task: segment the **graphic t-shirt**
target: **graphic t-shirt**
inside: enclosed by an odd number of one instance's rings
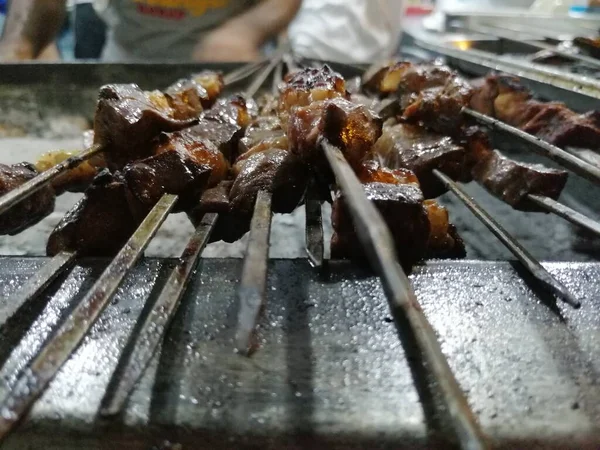
[[[253,4],[256,0],[96,0],[95,6],[108,25],[109,31],[106,45],[103,54],[103,59],[108,61],[189,60],[194,47],[206,32],[218,26],[231,17],[242,12]]]

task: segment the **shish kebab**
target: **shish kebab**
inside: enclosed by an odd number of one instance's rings
[[[221,234],[221,238],[229,241],[236,240],[249,228],[249,213],[252,209],[257,192],[261,186],[261,178],[263,184],[275,180],[273,192],[284,193],[287,187],[288,192],[278,197],[288,204],[277,206],[282,201],[276,201],[275,212],[290,212],[298,205],[304,189],[307,169],[311,164],[302,164],[297,160],[303,151],[299,151],[286,152],[286,138],[277,122],[277,117],[266,118],[262,117],[248,129],[248,135],[241,141],[242,155],[234,165],[234,174],[239,175],[234,182],[227,181],[217,185],[215,189],[206,193],[196,210],[197,214],[212,211],[222,212],[222,226],[217,227],[217,235]],[[393,152],[392,159],[406,158],[407,141],[409,147],[429,146],[429,151],[411,156],[413,164],[403,163],[403,167],[415,170],[426,197],[434,196],[432,191],[439,189],[430,182],[431,170],[437,162],[443,164],[445,159],[447,162],[441,170],[452,173],[452,166],[468,174],[459,162],[460,158],[465,158],[465,150],[448,141],[448,137],[424,134],[424,130],[405,124],[398,124],[384,127],[384,135],[374,147],[379,154],[368,162],[369,169],[360,169],[364,177],[374,170],[398,170],[397,163],[389,161],[389,154]],[[465,251],[461,249],[462,243],[449,223],[444,208],[428,200],[424,206],[428,212],[430,224],[441,224],[437,234],[435,229],[427,240],[432,244],[428,247],[446,246],[436,253],[435,249],[425,252],[431,256],[453,256],[461,256]],[[73,238],[73,216],[68,216],[52,235],[48,248],[51,254],[73,245],[73,241],[86,243],[89,239],[86,226],[79,226],[81,239]],[[141,216],[157,198],[144,191],[148,185],[143,183],[145,174],[148,170],[148,164],[142,162],[142,166],[128,167],[124,172],[128,173],[130,182],[133,186],[134,196],[141,201]],[[329,110],[326,128],[338,129],[338,133],[344,128],[339,123],[335,125],[336,116],[349,115],[348,105],[340,100],[337,104],[328,105]],[[167,153],[161,158],[175,158],[176,155],[164,152],[164,148],[184,147],[191,142],[187,131],[183,136],[174,132],[169,143],[163,141],[164,147],[158,146],[157,153]],[[127,217],[131,216],[130,202],[123,201],[123,192],[122,182],[112,183],[114,175],[107,175],[103,181],[101,176],[98,182],[102,187],[99,191],[109,190],[122,190],[116,194],[121,200],[121,205],[129,210]],[[113,225],[123,230],[121,234],[115,233],[125,239],[135,227],[135,221],[122,221],[117,219]],[[108,254],[119,248],[122,241],[116,240],[114,248],[107,246],[100,240],[99,245],[84,247],[83,254],[91,250],[92,255],[99,247]],[[334,238],[334,255],[344,256],[343,245],[338,245],[345,240],[340,238],[345,232]],[[513,204],[518,204],[522,199],[521,191],[528,188],[516,186],[512,200]],[[437,160],[428,160],[426,153],[431,153],[442,151]],[[210,175],[213,180],[210,186],[214,186],[218,180],[222,179],[222,173],[217,166],[220,176]],[[204,120],[194,129],[211,129],[214,124],[207,127]],[[358,157],[350,154],[350,159],[355,159],[355,166],[363,154],[359,150]],[[162,160],[156,154],[151,163],[160,165]],[[345,97],[345,87],[337,90],[339,98]],[[285,104],[280,121],[287,121]],[[395,134],[391,140],[396,149],[390,153],[390,136]],[[259,142],[260,138],[268,135],[273,135],[263,143]],[[322,161],[316,166],[316,172],[323,171],[318,167],[323,165]],[[68,239],[64,239],[64,228],[68,230]],[[232,150],[225,145],[225,151],[231,155]],[[415,261],[422,258],[422,254],[417,252],[418,257],[413,258]],[[333,83],[339,84],[344,81],[340,78]],[[375,168],[378,162],[380,166],[383,160],[383,168]],[[340,223],[336,213],[334,223]],[[498,154],[499,165],[504,162]],[[363,152],[371,144],[363,145]],[[428,138],[431,144],[422,144]],[[391,178],[389,173],[380,176]],[[210,154],[219,157],[213,150]],[[438,123],[443,123],[442,119],[436,119]],[[203,141],[202,146],[211,145]],[[291,128],[290,133],[298,132]],[[259,151],[268,148],[268,152]],[[93,218],[93,212],[87,215]],[[370,181],[378,180],[377,176]],[[136,181],[140,187],[136,189]],[[368,115],[363,111],[363,117]],[[229,236],[227,230],[232,231]],[[294,182],[288,183],[291,178]],[[334,141],[339,138],[332,137]],[[444,80],[443,76],[437,77]],[[187,144],[182,141],[187,139]],[[411,184],[404,182],[399,184]],[[98,196],[104,197],[103,193]],[[94,193],[92,188],[90,194]],[[70,238],[71,244],[67,242]],[[372,140],[376,140],[376,135]],[[386,149],[386,139],[388,144]],[[151,165],[149,170],[153,170]]]
[[[485,135],[477,128],[466,126],[470,115],[461,114],[469,104],[473,104],[480,92],[447,67],[431,64],[414,64],[402,62],[382,66],[364,77],[364,90],[372,94],[378,92],[379,98],[393,95],[396,99],[387,104],[386,113],[399,116],[406,122],[426,124],[428,128],[447,134],[468,147],[474,145],[473,138],[480,141],[476,150],[479,162],[472,171],[472,176],[492,193],[517,209],[554,212],[574,223],[598,234],[600,228],[596,222],[555,201],[566,183],[566,174],[537,164],[528,164],[511,160],[497,151],[491,151],[490,144],[484,144]],[[548,145],[549,156],[590,180],[600,182],[599,170],[555,147]],[[528,100],[531,109],[537,109],[542,114],[558,110],[566,117],[577,116],[562,105],[548,104]],[[570,136],[569,130],[582,126],[580,121],[571,121],[553,128],[564,131],[556,135]],[[500,105],[515,103],[512,95],[507,94],[505,99],[500,98]],[[520,110],[517,106],[504,106],[506,113],[513,107],[513,113]],[[594,134],[593,128],[587,128],[589,137]],[[537,138],[528,135],[531,141]]]
[[[223,80],[220,74],[212,72],[203,72],[185,80],[180,80],[163,92],[158,91],[144,92],[136,85],[108,85],[101,88],[94,120],[94,130],[88,151],[89,160],[83,160],[82,155],[72,158],[67,170],[55,175],[51,185],[47,184],[0,215],[0,234],[15,234],[42,219],[53,210],[55,196],[65,191],[77,192],[86,188],[101,168],[120,169],[128,162],[150,156],[149,145],[153,138],[162,132],[181,130],[198,122],[198,117],[203,110],[213,105],[223,88]],[[71,154],[63,152],[51,152],[41,157],[36,166],[26,163],[17,164],[12,166],[0,165],[0,195],[12,194],[41,175],[37,169],[53,171]]]

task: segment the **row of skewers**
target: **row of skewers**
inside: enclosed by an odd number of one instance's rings
[[[66,171],[24,201],[0,215],[0,234],[16,234],[52,212],[55,196],[65,191],[85,191],[83,199],[62,219],[48,239],[47,251],[50,256],[65,250],[83,256],[114,256],[164,193],[179,195],[175,210],[185,210],[195,224],[206,213],[219,213],[219,222],[211,239],[233,242],[248,231],[257,193],[264,189],[272,194],[272,212],[289,213],[302,203],[309,179],[317,179],[324,200],[336,186],[316,142],[323,136],[341,148],[371,198],[387,215],[401,258],[407,268],[426,257],[464,257],[464,244],[449,221],[447,210],[433,199],[448,190],[433,172],[437,170],[459,182],[477,181],[498,197],[518,210],[539,211],[542,205],[534,199],[557,199],[566,183],[568,172],[517,162],[493,150],[485,131],[461,112],[467,107],[519,127],[555,145],[597,145],[600,132],[596,113],[576,114],[561,104],[538,102],[511,77],[490,74],[484,82],[470,83],[444,65],[391,62],[366,73],[360,84],[347,82],[328,67],[304,69],[290,74],[278,97],[266,94],[256,100],[239,94],[219,99],[225,85],[220,74],[203,72],[160,91],[145,92],[135,85],[108,85],[100,90],[90,147],[95,154]],[[342,195],[334,195],[332,257],[361,257],[360,250],[350,244],[355,238]],[[4,194],[36,176],[36,166],[24,163],[11,166],[0,165],[0,188]],[[70,154],[51,152],[36,162],[37,168],[47,169]],[[311,103],[313,96],[328,105]],[[414,214],[405,215],[412,206]]]
[[[148,363],[176,308],[201,250],[209,238],[234,241],[252,229],[240,290],[245,297],[240,309],[238,350],[246,351],[263,301],[270,212],[290,212],[303,202],[328,201],[333,191],[333,255],[378,261],[394,317],[404,311],[435,377],[451,382],[437,384],[463,447],[485,448],[476,423],[428,325],[401,270],[396,271],[396,257],[405,269],[427,257],[460,257],[465,249],[444,208],[434,198],[449,189],[460,194],[455,182],[475,180],[516,209],[536,210],[532,195],[553,200],[559,196],[568,175],[564,171],[516,162],[493,150],[484,130],[473,123],[467,110],[478,90],[449,69],[435,64],[391,63],[365,75],[358,90],[327,66],[315,68],[292,67],[276,94],[253,98],[259,84],[239,95],[220,98],[224,86],[220,75],[206,72],[180,81],[163,92],[145,92],[134,85],[112,85],[101,88],[90,149],[81,157],[60,164],[69,167],[23,202],[0,200],[5,233],[19,230],[44,216],[43,201],[65,190],[84,190],[84,197],[54,230],[47,245],[60,267],[80,255],[118,255],[61,328],[29,365],[36,377],[23,376],[2,405],[10,407],[15,419],[0,419],[0,440],[42,391],[76,347],[169,212],[184,209],[198,227],[183,255],[181,266],[175,269],[136,339],[135,349],[115,393],[105,404],[105,414],[118,414]],[[5,166],[12,193],[36,178],[36,169],[31,165]],[[393,239],[371,230],[381,216],[393,233]],[[54,154],[46,156],[46,166],[65,156]],[[16,214],[20,206],[30,208],[26,213]],[[358,249],[356,238],[368,243]],[[13,175],[27,171],[22,180]]]

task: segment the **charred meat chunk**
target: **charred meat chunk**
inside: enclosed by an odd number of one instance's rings
[[[0,235],[14,235],[38,222],[47,216],[54,210],[55,198],[55,193],[52,187],[46,186],[36,192],[12,207],[7,211],[0,215]],[[28,163],[19,163],[12,166],[0,164],[0,196],[12,191],[36,176],[38,172],[35,167]]]
[[[142,215],[148,212],[159,200],[166,193],[180,196],[175,210],[184,210],[196,204],[207,184],[211,171],[209,166],[200,164],[189,154],[176,151],[164,151],[154,156],[128,164],[123,170],[123,174],[127,187],[141,208],[138,215]]]
[[[465,168],[467,160],[467,154],[464,147],[455,143],[450,137],[426,130],[422,127],[409,124],[400,123],[385,127],[382,137],[378,140],[373,149],[372,158],[378,160],[382,166],[392,169],[402,168],[411,170],[418,178],[425,198],[437,197],[446,191],[445,187],[439,182],[433,173],[433,169],[437,169],[454,179],[464,181],[469,172]]]
[[[423,206],[423,198],[421,192],[417,186],[409,184],[368,183],[364,185],[366,196],[372,201],[384,218],[394,237],[397,254],[402,265],[406,270],[410,270],[414,264],[422,260],[426,253],[430,229],[428,216]],[[332,209],[332,223],[334,231],[331,243],[331,252],[332,258],[349,258],[361,260],[365,258],[361,246],[357,244],[356,232],[352,223],[352,219],[344,200],[343,194],[338,193],[334,201]]]
[[[279,106],[278,107],[280,118],[284,129],[287,128],[288,117],[293,108],[307,106],[315,102],[339,97],[346,98],[348,96],[345,85],[345,81],[341,75],[331,69],[327,64],[320,68],[306,68],[296,72],[287,75],[280,88]]]
[[[185,119],[196,118],[203,110],[211,107],[215,102],[223,90],[224,84],[223,78],[221,74],[216,72],[205,71],[198,74],[193,75],[189,78],[179,80],[167,88],[165,94],[171,107],[174,109],[174,118],[179,119]]]
[[[418,95],[405,107],[403,114],[403,119],[416,123],[421,123],[427,127],[439,132],[452,135],[456,134],[464,122],[461,112],[463,107],[468,106],[473,92],[473,89],[467,81],[457,76],[453,76],[447,80],[446,84],[441,87],[430,88],[420,91]]]
[[[251,214],[242,214],[231,210],[229,194],[234,181],[226,180],[214,187],[206,190],[201,197],[197,206],[188,211],[188,216],[194,226],[198,226],[206,213],[218,213],[219,215],[214,229],[210,237],[210,242],[222,241],[229,242],[234,242],[238,240],[249,231],[251,219]]]
[[[272,211],[280,213],[291,213],[299,204],[305,192],[308,175],[306,167],[296,155],[284,149],[274,148],[255,153],[242,161],[238,167],[238,173],[230,192],[231,209],[243,215],[251,215],[253,210],[257,195],[260,190],[265,190],[273,194],[272,203]]]
[[[191,128],[190,131],[194,136],[203,137],[214,143],[225,157],[231,164],[237,158],[239,141],[244,134],[244,130],[252,121],[256,114],[256,106],[252,101],[248,101],[240,96],[233,96],[226,99],[221,99],[209,110],[205,111],[198,124]]]
[[[119,251],[133,233],[143,218],[134,216],[130,203],[130,194],[123,177],[119,174],[112,174],[107,171],[102,171],[95,179],[75,208],[66,214],[51,233],[47,243],[47,255],[52,256],[62,251],[77,251],[79,256],[113,256]]]
[[[492,193],[516,209],[526,211],[540,211],[527,198],[528,193],[557,199],[566,183],[568,175],[566,171],[551,169],[539,164],[529,164],[515,161],[507,158],[496,150],[478,162],[473,169],[473,177]]]
[[[165,152],[176,152],[190,159],[198,165],[207,167],[211,169],[210,177],[208,181],[208,187],[213,187],[226,178],[229,171],[229,164],[222,152],[209,140],[201,136],[198,136],[195,129],[189,129],[178,132],[172,133],[163,133],[158,138],[155,154],[159,155]]]
[[[130,161],[150,156],[152,147],[150,143],[160,132],[168,132],[177,131],[192,125],[197,120],[177,120],[174,116],[174,112],[164,94],[158,91],[150,92],[142,91],[137,85],[131,84],[124,85],[106,85],[101,88],[97,105],[94,123],[94,142],[103,146],[107,161],[112,168],[118,169]]]
[[[442,259],[451,258],[464,258],[466,254],[465,246],[455,227],[450,223],[447,209],[434,200],[424,200],[424,207],[427,212],[430,228],[430,233],[427,245],[427,258],[438,258]]]
[[[308,165],[316,167],[327,167],[325,158],[319,146],[319,139],[324,138],[340,149],[348,161],[355,169],[359,168],[361,162],[381,135],[382,123],[381,119],[364,106],[355,104],[342,98],[336,98],[293,109],[289,120],[288,137],[290,144],[290,150],[301,158]]]

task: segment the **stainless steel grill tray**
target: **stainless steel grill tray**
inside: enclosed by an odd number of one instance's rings
[[[436,441],[426,441],[429,417],[421,406],[405,352],[397,338],[378,279],[347,264],[334,264],[328,280],[320,278],[305,260],[271,260],[269,270],[268,307],[259,327],[264,347],[248,360],[232,352],[232,338],[236,321],[235,291],[242,262],[238,260],[202,260],[162,349],[134,393],[125,414],[112,420],[95,418],[123,347],[141,313],[144,301],[158,292],[174,260],[145,259],[126,279],[117,296],[83,344],[56,377],[25,423],[5,442],[6,449],[111,448],[148,449],[167,440],[187,448],[430,448]],[[600,263],[550,263],[546,265],[584,303],[580,311],[542,303],[508,262],[430,262],[411,275],[417,295],[442,344],[443,351],[482,424],[499,448],[597,448],[600,436]],[[23,366],[47,336],[52,325],[64,318],[109,261],[83,260],[58,287],[6,325],[0,345],[0,359],[7,362],[3,376]],[[45,258],[0,258],[0,279],[11,280],[0,287],[0,319],[16,308],[4,301],[46,262]],[[34,317],[34,325],[11,356],[7,354]],[[10,380],[4,377],[2,391]]]

